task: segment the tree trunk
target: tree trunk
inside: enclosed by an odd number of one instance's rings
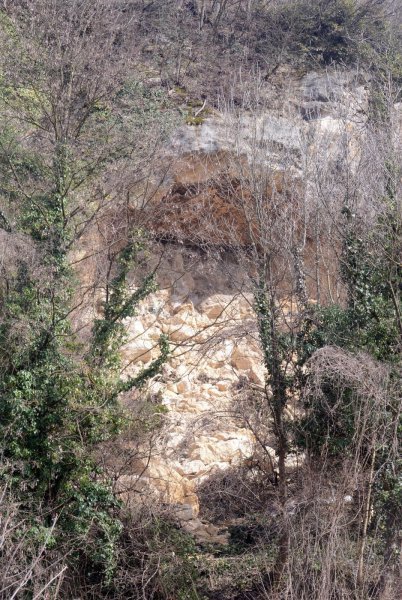
[[[367,486],[367,492],[364,506],[361,538],[359,546],[359,553],[357,575],[357,585],[360,591],[362,600],[364,599],[364,556],[367,540],[367,533],[370,516],[372,492],[374,477],[374,468],[375,464],[376,450],[373,449],[370,465],[369,478]]]

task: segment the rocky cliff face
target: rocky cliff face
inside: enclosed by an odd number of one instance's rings
[[[163,256],[159,269],[159,290],[144,302],[140,315],[129,323],[130,339],[123,351],[127,371],[136,371],[158,354],[157,342],[161,333],[168,334],[173,350],[172,358],[149,391],[158,397],[166,411],[162,431],[151,452],[126,479],[135,483],[141,473],[141,486],[150,486],[163,501],[175,505],[183,525],[203,540],[223,541],[217,529],[198,520],[199,503],[197,488],[213,474],[224,471],[251,458],[254,448],[253,433],[247,425],[247,409],[237,410],[235,400],[243,381],[256,386],[264,386],[264,372],[256,327],[249,273],[237,260],[230,241],[247,244],[247,232],[229,198],[227,181],[234,185],[231,159],[235,156],[246,162],[252,160],[257,146],[267,168],[274,173],[275,185],[283,187],[287,176],[299,181],[308,189],[312,156],[324,152],[327,160],[336,161],[347,145],[352,167],[358,156],[361,127],[367,115],[367,95],[354,74],[334,73],[328,74],[309,73],[303,78],[282,79],[273,91],[270,105],[257,119],[250,117],[247,111],[225,112],[208,117],[200,126],[184,126],[175,133],[166,151],[174,165],[172,178],[158,199],[167,209],[154,225],[154,231],[166,242],[159,247]],[[268,446],[267,450],[275,461],[274,452]]]
[[[223,262],[196,250],[173,245],[164,248],[165,254],[160,270],[158,291],[143,304],[140,316],[129,325],[130,340],[122,351],[129,370],[135,371],[158,354],[157,342],[161,333],[168,334],[173,351],[172,357],[150,389],[166,409],[162,431],[149,458],[144,459],[138,469],[142,472],[141,485],[147,484],[159,492],[163,501],[180,506],[180,516],[190,528],[200,525],[195,519],[199,511],[197,487],[212,474],[240,463],[251,456],[253,451],[253,437],[233,405],[232,399],[242,377],[263,386],[264,376],[253,314],[253,298],[247,288],[247,278],[241,273],[234,257],[227,256]],[[138,473],[133,473],[133,482]]]
[[[152,207],[157,216],[151,219],[151,228],[160,238],[203,247],[218,246],[232,247],[249,245],[251,237],[259,235],[257,226],[246,222],[243,206],[255,192],[269,197],[281,195],[290,205],[303,198],[304,203],[315,194],[328,167],[347,161],[350,169],[355,169],[361,155],[361,144],[368,116],[368,92],[356,74],[335,72],[325,74],[310,73],[299,79],[293,73],[282,73],[264,92],[253,90],[245,92],[244,107],[227,106],[220,112],[215,111],[198,126],[184,125],[175,132],[166,148],[164,157],[170,164],[170,177],[166,185],[162,186]],[[254,180],[265,178],[264,188]]]

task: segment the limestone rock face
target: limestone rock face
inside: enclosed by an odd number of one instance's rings
[[[252,113],[246,109],[234,111],[215,111],[198,126],[183,125],[174,132],[166,148],[166,153],[174,164],[173,174],[168,185],[158,197],[159,213],[150,226],[159,236],[197,245],[249,245],[250,239],[261,236],[256,223],[247,223],[239,204],[251,202],[254,192],[246,183],[250,164],[271,174],[269,186],[259,191],[269,198],[278,191],[291,202],[303,193],[304,185],[309,180],[308,165],[315,163],[313,157],[322,156],[336,164],[347,148],[351,170],[360,156],[362,128],[368,115],[368,92],[357,73],[329,70],[325,73],[311,72],[302,77],[293,74],[287,80],[274,83],[261,102],[262,108]]]
[[[255,156],[255,147],[257,143],[264,148],[266,164],[271,166],[276,165],[282,171],[281,151],[285,150],[287,159],[286,170],[291,164],[296,168],[301,168],[301,163],[309,151],[308,140],[319,135],[323,119],[332,118],[341,127],[346,122],[356,130],[364,121],[368,103],[367,85],[359,79],[359,75],[351,71],[329,70],[325,73],[311,72],[300,78],[295,75],[286,81],[282,81],[270,98],[263,99],[264,109],[253,117],[246,109],[235,114],[227,112],[215,112],[198,127],[184,126],[175,132],[170,142],[169,148],[172,153],[179,158],[178,169],[197,155],[205,157],[215,156],[214,164],[207,163],[208,167],[204,173],[210,176],[224,164],[226,155],[234,152],[238,155]],[[204,178],[200,168],[195,161],[192,182],[198,182]],[[180,177],[177,171],[176,180]]]
[[[240,415],[235,413],[232,401],[239,379],[246,377],[256,377],[262,368],[261,357],[256,334],[252,294],[246,290],[245,276],[234,262],[229,261],[223,267],[220,261],[205,257],[193,250],[187,257],[182,247],[171,245],[165,252],[165,258],[160,270],[160,289],[145,300],[137,316],[127,321],[129,338],[123,349],[123,357],[126,375],[134,375],[158,355],[157,340],[162,332],[168,334],[172,351],[171,359],[163,368],[161,375],[152,383],[149,391],[164,407],[163,425],[148,460],[140,464],[132,476],[141,474],[141,489],[149,488],[161,501],[176,507],[177,517],[200,540],[223,543],[227,536],[215,528],[207,531],[209,525],[197,520],[198,506],[197,487],[211,475],[228,469],[241,463],[252,455],[254,442],[251,432],[245,428]],[[191,269],[191,277],[181,277],[177,286],[178,269],[183,273]]]
[[[310,73],[282,84],[281,93],[254,118],[246,110],[237,114],[215,113],[198,127],[183,126],[174,133],[166,150],[174,165],[174,174],[162,192],[151,207],[151,228],[164,245],[160,254],[163,258],[159,267],[159,290],[144,302],[138,315],[129,321],[129,339],[122,351],[127,374],[136,373],[158,355],[157,342],[161,333],[168,334],[172,350],[171,359],[151,387],[150,393],[158,396],[166,411],[162,430],[141,479],[165,502],[175,505],[178,519],[200,540],[224,543],[225,533],[198,520],[197,486],[215,472],[224,471],[249,459],[253,452],[253,437],[236,411],[233,402],[237,386],[244,378],[256,386],[264,386],[265,375],[258,335],[250,277],[254,274],[245,271],[236,261],[236,247],[246,246],[261,234],[252,222],[247,222],[237,203],[251,201],[252,195],[235,172],[252,157],[258,156],[259,166],[272,173],[271,182],[260,192],[269,198],[277,192],[288,202],[293,202],[300,193],[302,178],[307,191],[309,184],[307,166],[313,154],[325,153],[327,160],[336,161],[347,144],[352,167],[359,154],[361,125],[364,121],[367,108],[367,92],[353,73],[341,74],[335,71],[327,74]],[[225,249],[225,260],[215,260],[212,255],[203,252],[204,246]],[[284,312],[292,313],[289,305]]]

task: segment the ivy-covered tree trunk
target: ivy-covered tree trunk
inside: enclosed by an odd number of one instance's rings
[[[272,415],[272,425],[276,443],[276,451],[278,459],[278,498],[282,513],[280,523],[281,531],[279,532],[278,551],[274,569],[274,576],[275,584],[279,584],[287,564],[289,540],[289,534],[286,513],[287,488],[286,459],[288,451],[288,435],[285,422],[284,413],[288,397],[287,377],[286,372],[287,366],[287,354],[288,348],[284,347],[278,319],[278,309],[275,303],[275,295],[267,284],[266,277],[262,276],[259,281],[255,297],[256,310],[258,318],[260,341],[262,347],[267,377],[265,387],[265,396]]]
[[[124,319],[135,316],[136,307],[156,286],[153,274],[134,288],[129,275],[147,238],[142,231],[130,227],[112,262],[103,314],[95,323],[86,350],[69,322],[78,293],[78,281],[71,262],[71,252],[86,229],[110,206],[106,200],[105,181],[110,179],[118,163],[133,160],[133,144],[120,126],[124,109],[116,105],[127,92],[126,81],[120,69],[127,47],[123,44],[125,7],[100,0],[94,3],[37,3],[31,24],[25,8],[16,6],[13,20],[0,9],[0,37],[6,51],[1,59],[0,104],[0,197],[2,234],[15,252],[15,263],[7,265],[5,285],[0,284],[0,449],[2,460],[0,480],[20,504],[24,518],[16,535],[29,536],[33,554],[39,547],[46,556],[57,546],[69,565],[86,565],[86,576],[97,574],[101,581],[111,577],[116,559],[116,545],[121,532],[120,505],[93,455],[98,444],[117,435],[125,424],[125,414],[117,399],[121,392],[139,387],[156,374],[170,352],[167,338],[161,338],[161,355],[136,377],[122,380],[119,350],[125,339]],[[33,573],[23,585],[31,594]],[[113,210],[118,211],[121,205],[117,197]],[[18,253],[19,244],[25,251]]]

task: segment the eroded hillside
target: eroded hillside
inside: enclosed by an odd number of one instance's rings
[[[0,11],[0,600],[264,600],[390,600],[399,597],[401,542],[401,487],[399,447],[401,405],[402,105],[402,14],[399,0],[190,0],[2,0]]]

